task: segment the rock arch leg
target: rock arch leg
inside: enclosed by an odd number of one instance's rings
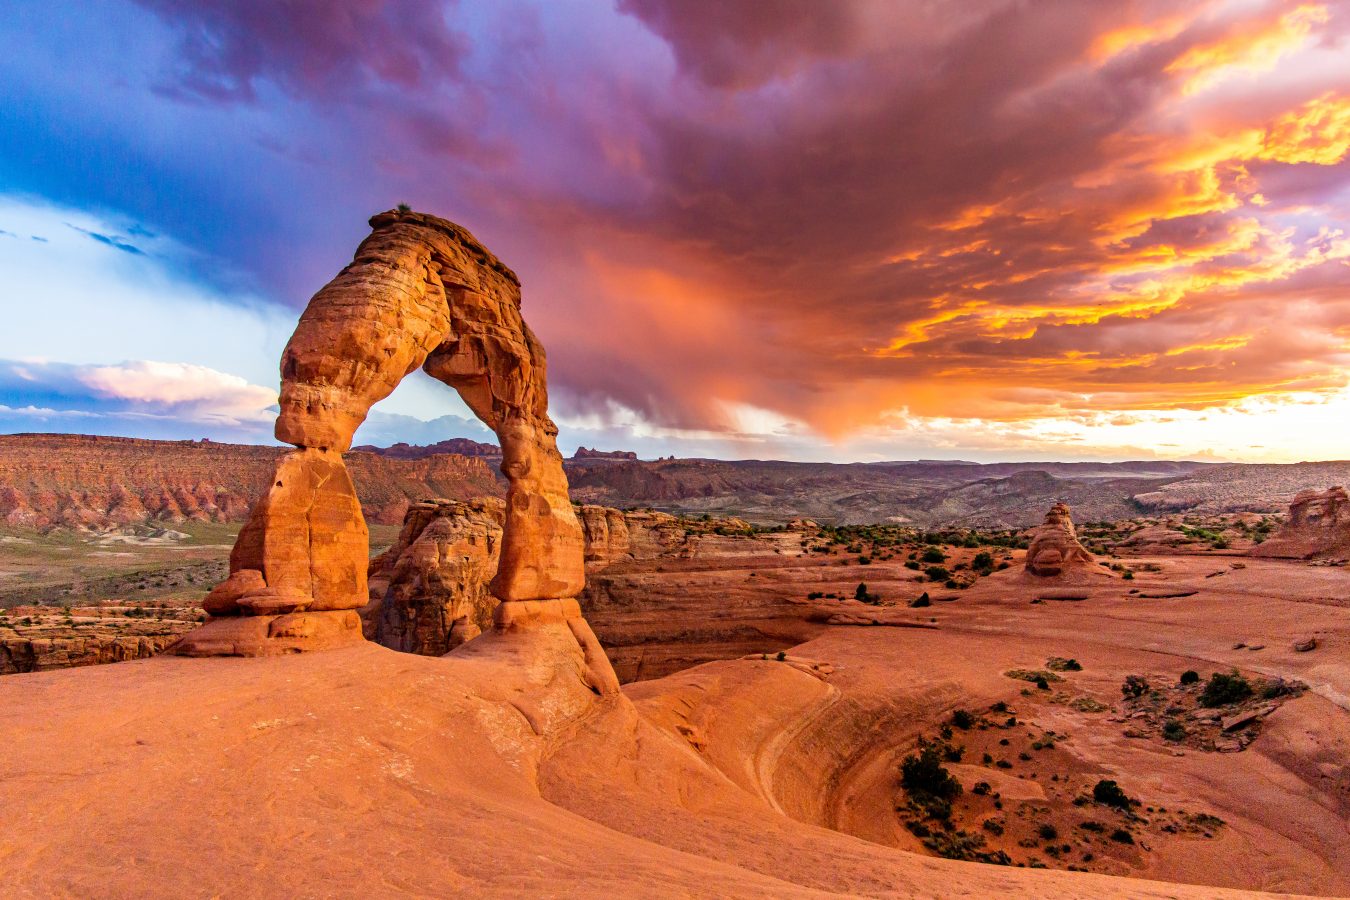
[[[491,591],[501,600],[494,629],[500,634],[541,627],[562,627],[579,648],[588,682],[599,692],[617,690],[617,680],[574,599],[584,586],[584,536],[570,502],[554,425],[547,413],[546,361],[543,348],[521,318],[519,280],[467,231],[441,218],[392,210],[371,218],[372,233],[359,247],[352,263],[312,298],[284,352],[277,438],[298,448],[280,458],[272,485],[255,507],[231,555],[231,575],[209,595],[206,606],[213,619],[175,645],[175,652],[192,655],[255,655],[313,649],[362,640],[354,609],[367,603],[365,575],[368,534],[342,455],[370,408],[418,366],[455,389],[500,439],[509,486],[500,563]]]

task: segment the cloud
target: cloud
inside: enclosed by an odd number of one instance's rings
[[[121,238],[93,231],[66,223],[68,227],[98,242],[133,255],[145,256],[144,251]]]
[[[411,91],[435,87],[440,81],[460,78],[460,64],[469,47],[463,34],[450,27],[445,10],[436,4],[407,0],[376,0],[372,2],[311,4],[254,0],[225,4],[198,4],[187,10],[172,0],[139,0],[141,5],[180,24],[178,77],[168,86],[172,92],[193,94],[205,100],[257,100],[259,81],[267,80],[300,94],[329,101],[376,83]]]
[[[180,235],[294,310],[347,260],[367,214],[402,199],[465,223],[523,276],[526,315],[549,349],[552,395],[559,417],[615,437],[738,448],[769,439],[793,453],[825,437],[841,449],[902,424],[922,440],[942,421],[941,440],[981,442],[985,433],[1073,449],[1126,425],[1078,429],[1083,416],[1145,417],[1161,447],[1206,426],[1192,414],[1339,391],[1346,375],[1350,307],[1343,290],[1350,260],[1350,54],[1345,53],[1350,17],[1340,4],[1315,2],[1063,4],[968,0],[939,5],[852,0],[750,4],[630,0],[610,5],[330,3],[298,25],[294,6],[147,3],[94,12],[89,27],[148,48],[130,68],[90,40],[89,72],[43,69],[57,38],[39,27],[1,63],[33,99],[26,141],[58,121],[107,147],[156,189],[139,196],[118,166],[50,176],[161,234]],[[170,356],[137,349],[126,357],[189,359],[270,385],[278,347],[240,335],[229,346],[266,362],[232,367],[206,346]],[[389,412],[430,421],[439,402],[415,383]],[[72,223],[155,254],[159,239],[71,218]],[[72,99],[106,94],[127,114],[112,122]],[[130,266],[136,258],[81,240]]]
[[[6,401],[0,408],[0,429],[9,432],[44,430],[75,430],[92,433],[185,438],[202,437],[253,443],[269,441],[276,410],[277,391],[249,383],[241,378],[198,365],[135,360],[114,365],[80,365],[35,361],[0,360],[0,396]]]

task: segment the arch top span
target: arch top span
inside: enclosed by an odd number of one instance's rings
[[[504,630],[549,620],[577,620],[594,642],[572,599],[584,588],[583,535],[571,504],[554,425],[548,414],[545,352],[522,317],[519,278],[460,225],[422,213],[393,209],[370,218],[371,234],[360,244],[351,263],[311,299],[283,353],[277,438],[298,448],[280,459],[272,485],[256,505],[231,554],[231,576],[211,593],[205,606],[214,619],[176,647],[183,653],[241,652],[246,655],[304,649],[360,636],[355,609],[367,603],[365,576],[368,535],[342,456],[373,404],[388,396],[404,377],[418,368],[453,388],[499,438],[508,490],[501,559],[491,592],[501,600],[498,622]]]

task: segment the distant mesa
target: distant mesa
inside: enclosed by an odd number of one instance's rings
[[[1054,504],[1045,517],[1044,523],[1034,530],[1027,552],[1025,564],[1025,574],[1040,579],[1053,579],[1071,580],[1077,577],[1100,574],[1094,558],[1079,542],[1071,517],[1069,506],[1062,502]]]
[[[365,452],[397,459],[420,459],[441,454],[454,454],[469,457],[498,458],[502,457],[502,450],[498,445],[465,438],[453,438],[426,445],[416,445],[400,442],[387,447],[380,447],[372,445],[362,445],[351,448],[355,452]]]
[[[603,451],[579,446],[571,458],[573,460],[638,460],[637,452],[632,451]]]
[[[1285,524],[1275,535],[1252,549],[1253,556],[1294,559],[1339,558],[1350,556],[1350,500],[1344,487],[1333,486],[1322,492],[1309,489],[1300,491],[1290,504]]]

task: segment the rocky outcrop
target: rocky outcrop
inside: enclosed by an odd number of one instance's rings
[[[420,459],[442,454],[449,454],[490,459],[501,459],[501,448],[494,444],[481,442],[466,438],[452,438],[427,445],[412,445],[400,442],[384,448],[371,445],[364,445],[352,448],[355,451],[361,451],[398,459]]]
[[[503,504],[494,500],[464,502],[433,500],[414,505],[394,546],[371,562],[369,576],[371,603],[361,611],[367,637],[392,648],[426,655],[442,655],[486,629],[497,603],[488,588],[496,567],[504,517]],[[641,592],[626,590],[627,576],[655,561],[680,560],[707,567],[745,559],[802,557],[805,533],[814,533],[815,526],[758,533],[740,519],[690,520],[655,511],[627,511],[587,504],[576,510],[584,534],[584,558],[589,589],[580,596],[584,607],[641,604]],[[617,579],[600,576],[612,570],[628,573]]]
[[[42,530],[65,527],[101,530],[149,522],[178,523],[191,521],[246,522],[252,501],[264,493],[284,448],[225,444],[207,441],[162,441],[79,435],[20,434],[0,436],[0,524]],[[503,493],[498,479],[484,459],[444,454],[409,460],[355,452],[346,460],[367,520],[384,524],[400,524],[410,503],[427,496],[466,498]]]
[[[400,209],[371,217],[372,230],[347,267],[311,299],[282,355],[277,439],[299,448],[279,459],[274,480],[253,512],[231,558],[231,576],[207,598],[213,619],[174,648],[187,655],[263,655],[338,646],[363,639],[358,609],[369,602],[364,520],[342,456],[372,405],[387,396],[416,367],[456,389],[468,407],[498,436],[508,486],[497,570],[489,589],[500,602],[494,614],[494,630],[501,639],[522,631],[545,631],[578,650],[590,686],[601,693],[617,691],[617,680],[574,599],[585,585],[583,532],[571,505],[553,423],[548,414],[545,352],[521,317],[519,279],[464,229],[446,220]]]
[[[1298,493],[1290,504],[1286,522],[1279,532],[1251,550],[1252,555],[1279,558],[1310,559],[1322,557],[1344,558],[1350,555],[1350,500],[1344,487],[1334,486],[1324,491],[1305,490]]]
[[[637,460],[637,453],[633,451],[602,451],[581,446],[573,453],[572,460]]]
[[[1056,503],[1046,515],[1044,523],[1033,531],[1025,558],[1025,574],[1040,579],[1052,578],[1067,579],[1088,574],[1101,574],[1093,557],[1078,541],[1068,505],[1063,503]]]
[[[410,509],[397,541],[384,553],[370,562],[371,602],[362,612],[368,638],[393,649],[424,655],[442,655],[490,628],[498,602],[488,587],[497,570],[505,516],[504,503],[495,499],[482,499],[466,502],[447,500],[423,501]]]
[[[0,637],[0,675],[16,674],[82,666],[96,665],[147,658],[156,654],[179,639],[180,633],[114,637],[84,636],[50,638]]]

